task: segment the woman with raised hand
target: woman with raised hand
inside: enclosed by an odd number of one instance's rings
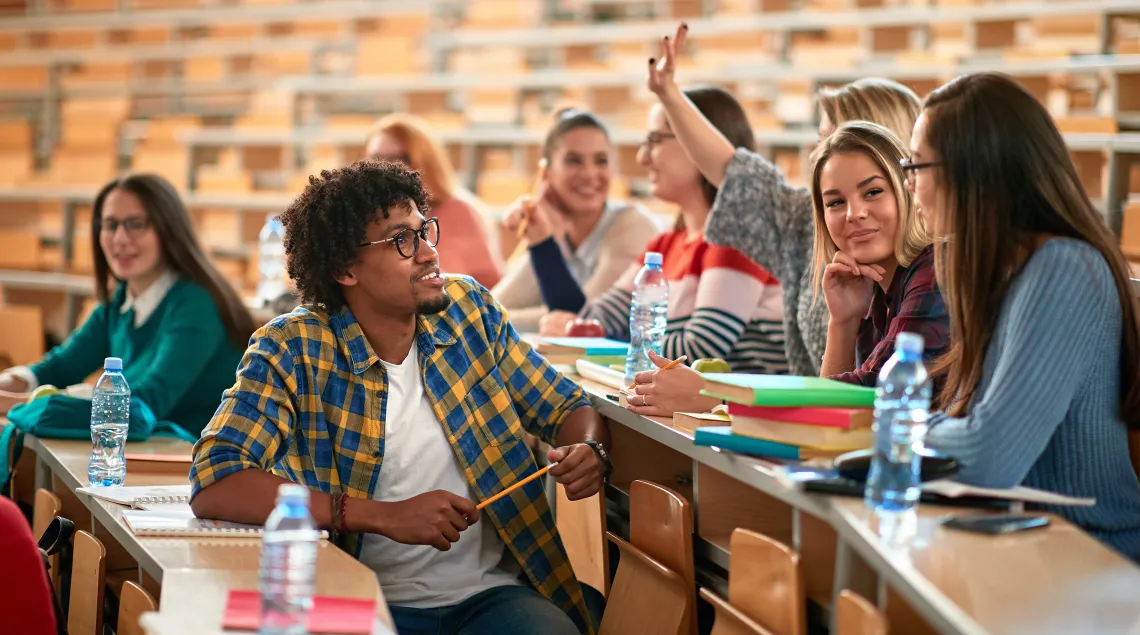
[[[123,362],[123,372],[135,397],[148,406],[158,421],[173,421],[194,436],[208,423],[225,390],[233,385],[234,373],[254,328],[252,317],[239,296],[207,258],[196,237],[188,211],[173,186],[158,174],[135,174],[113,180],[101,189],[94,202],[91,225],[95,291],[99,303],[86,321],[41,361],[29,367],[13,367],[0,373],[0,390],[25,393],[47,383],[62,388],[77,384],[102,367],[106,357],[120,357]]]
[[[1128,557],[1140,560],[1140,485],[1130,459],[1128,429],[1140,426],[1140,319],[1127,264],[1116,239],[1084,191],[1065,142],[1045,107],[1010,77],[994,72],[960,76],[929,95],[911,140],[912,155],[906,165],[911,189],[936,235],[938,274],[951,316],[951,347],[943,366],[948,373],[939,405],[945,411],[932,416],[925,445],[957,458],[963,467],[956,479],[982,487],[1005,488],[1023,485],[1071,496],[1096,498],[1096,506],[1049,508]]]
[[[676,205],[680,211],[676,227],[652,240],[645,251],[663,254],[663,269],[669,285],[668,322],[661,352],[671,360],[685,355],[691,362],[703,358],[723,358],[737,371],[786,374],[780,282],[737,249],[712,245],[705,241],[702,230],[717,192],[680,147],[660,105],[655,105],[649,113],[647,134],[637,158],[647,171],[653,197]],[[635,277],[642,264],[641,259],[628,264],[626,271],[611,289],[581,310],[582,318],[600,320],[607,336],[628,341],[631,303]],[[752,148],[753,133],[741,105],[727,92],[718,88],[689,89],[686,95],[712,123],[738,147]],[[662,389],[655,379],[700,378],[692,369],[679,366],[671,371],[638,373],[638,395],[630,404],[665,415],[680,409],[671,390]],[[574,317],[573,313],[553,313],[549,319],[563,321]],[[676,394],[700,397],[691,385]]]
[[[558,112],[542,146],[542,176],[535,199],[525,194],[511,205],[504,216],[507,229],[517,233],[526,218],[522,236],[528,251],[516,261],[492,293],[504,307],[512,324],[520,331],[537,331],[542,318],[552,311],[578,311],[588,300],[596,298],[612,286],[658,231],[652,217],[641,206],[609,198],[610,183],[614,175],[614,148],[606,128],[593,114],[571,107]],[[558,281],[549,285],[539,285],[543,278]],[[562,323],[556,335],[564,335]]]
[[[420,173],[430,197],[432,215],[439,219],[442,242],[438,250],[441,270],[446,273],[469,275],[486,288],[491,288],[501,280],[501,264],[474,196],[456,182],[450,160],[435,139],[427,123],[414,116],[405,114],[392,114],[379,120],[367,138],[365,152],[367,157],[375,160],[399,162]]]
[[[816,302],[816,289],[812,289],[812,247],[815,243],[812,198],[809,189],[790,186],[776,166],[755,151],[735,147],[703,117],[674,82],[675,59],[687,35],[687,25],[681,24],[673,37],[664,37],[662,58],[650,61],[648,87],[657,95],[678,141],[709,182],[720,189],[705,229],[708,242],[737,248],[779,279],[783,287],[784,320],[788,362],[793,375],[818,375],[826,346],[828,317],[824,303]],[[820,136],[823,140],[841,123],[856,120],[869,120],[893,131],[905,145],[918,113],[919,100],[910,89],[890,80],[870,78],[857,81],[836,90],[821,90],[817,96],[820,112]]]

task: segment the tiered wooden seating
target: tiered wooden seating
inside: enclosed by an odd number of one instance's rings
[[[164,177],[182,192],[187,190],[190,165],[190,158],[178,136],[183,130],[192,130],[201,126],[197,117],[170,117],[168,118],[157,118],[144,122],[145,128],[133,150],[131,167],[133,171],[155,173]]]
[[[117,146],[120,127],[128,117],[129,101],[123,98],[75,99],[64,102],[61,111],[62,132],[60,141],[53,153],[50,180],[55,183],[66,184],[100,185],[112,179],[117,171]]]
[[[32,170],[35,153],[31,124],[27,121],[19,120],[0,121],[0,185],[15,185],[20,183],[28,177]]]

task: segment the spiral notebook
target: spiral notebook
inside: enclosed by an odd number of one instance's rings
[[[167,511],[126,510],[122,514],[123,520],[135,535],[142,537],[213,537],[260,538],[263,530],[261,526],[198,518],[194,516],[193,512],[188,509],[184,512],[171,510]]]
[[[140,509],[149,509],[161,505],[164,509],[171,505],[189,504],[191,496],[190,484],[169,486],[147,486],[89,487],[77,488],[77,492],[87,494],[96,498]]]

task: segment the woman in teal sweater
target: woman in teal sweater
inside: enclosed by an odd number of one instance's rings
[[[106,184],[95,199],[91,225],[96,293],[100,303],[85,323],[35,365],[8,369],[0,374],[0,390],[25,394],[41,385],[72,386],[101,368],[105,357],[121,357],[132,395],[146,404],[158,420],[172,421],[196,436],[206,424],[219,403],[223,391],[234,383],[234,374],[253,329],[253,319],[237,294],[207,259],[196,238],[188,212],[173,185],[155,174],[136,174]]]

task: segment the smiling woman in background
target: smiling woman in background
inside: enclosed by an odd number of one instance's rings
[[[501,279],[501,264],[495,253],[484,221],[478,210],[476,197],[456,182],[450,160],[431,134],[427,123],[413,116],[404,114],[393,114],[379,120],[367,138],[365,155],[374,160],[399,162],[413,170],[419,171],[430,197],[431,215],[439,219],[441,244],[438,249],[441,270],[446,273],[469,275],[486,288],[492,288]]]
[[[197,240],[188,212],[172,185],[159,175],[137,174],[112,181],[99,192],[93,206],[91,233],[93,245],[96,296],[100,302],[86,321],[64,342],[31,367],[14,367],[0,373],[0,390],[22,393],[47,384],[63,387],[77,384],[102,367],[105,357],[122,357],[123,371],[134,397],[147,404],[157,419],[172,421],[195,435],[204,427],[219,404],[223,391],[233,384],[237,365],[253,330],[253,320],[240,298],[208,260]]]
[[[658,230],[649,214],[637,205],[609,199],[611,179],[614,175],[613,158],[614,150],[606,128],[593,114],[573,108],[558,112],[554,126],[548,132],[542,148],[542,157],[547,163],[536,201],[527,196],[520,197],[504,215],[508,230],[517,231],[524,214],[528,220],[523,236],[528,252],[515,262],[493,294],[506,309],[513,324],[522,331],[537,331],[540,320],[550,311],[577,311],[588,300],[598,296],[612,286]],[[540,288],[539,279],[552,274],[561,282],[554,293],[544,285]]]

